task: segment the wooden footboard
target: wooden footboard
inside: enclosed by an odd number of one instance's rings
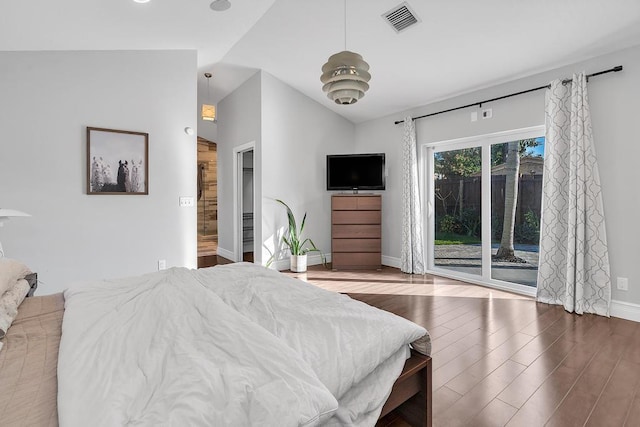
[[[393,412],[413,427],[431,427],[432,423],[432,359],[412,350],[411,356],[406,362],[403,371],[394,384],[390,395],[382,410],[378,426],[384,426],[388,424],[388,420],[383,420],[383,418]]]

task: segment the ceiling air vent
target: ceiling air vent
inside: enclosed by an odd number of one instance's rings
[[[398,34],[411,26],[421,21],[420,20],[410,7],[407,2],[404,2],[382,15],[382,16],[394,29]]]

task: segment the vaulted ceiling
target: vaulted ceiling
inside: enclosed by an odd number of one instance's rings
[[[371,67],[371,88],[357,104],[346,106],[333,104],[321,90],[320,69],[329,56],[345,48],[345,0],[231,0],[232,7],[224,12],[214,12],[209,7],[210,0],[153,0],[143,5],[130,0],[113,0],[5,1],[0,2],[0,50],[85,50],[196,49],[198,54],[200,94],[207,92],[205,71],[213,72],[211,83],[211,99],[218,101],[239,86],[258,69],[262,69],[354,122],[360,122],[628,47],[640,44],[640,0],[547,0],[525,1],[501,0],[406,0],[421,22],[397,34],[381,15],[399,4],[403,0],[346,0],[346,48],[361,54]]]

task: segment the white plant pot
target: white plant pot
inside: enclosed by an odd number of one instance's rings
[[[290,260],[290,270],[293,272],[306,272],[307,270],[307,254],[303,254],[305,255],[291,255]]]

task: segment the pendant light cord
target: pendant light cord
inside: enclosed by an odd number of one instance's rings
[[[348,50],[347,49],[347,15],[346,0],[344,0],[344,51]]]
[[[204,74],[207,79],[207,102],[210,102],[210,79],[212,76],[212,74],[208,72],[204,73]]]

